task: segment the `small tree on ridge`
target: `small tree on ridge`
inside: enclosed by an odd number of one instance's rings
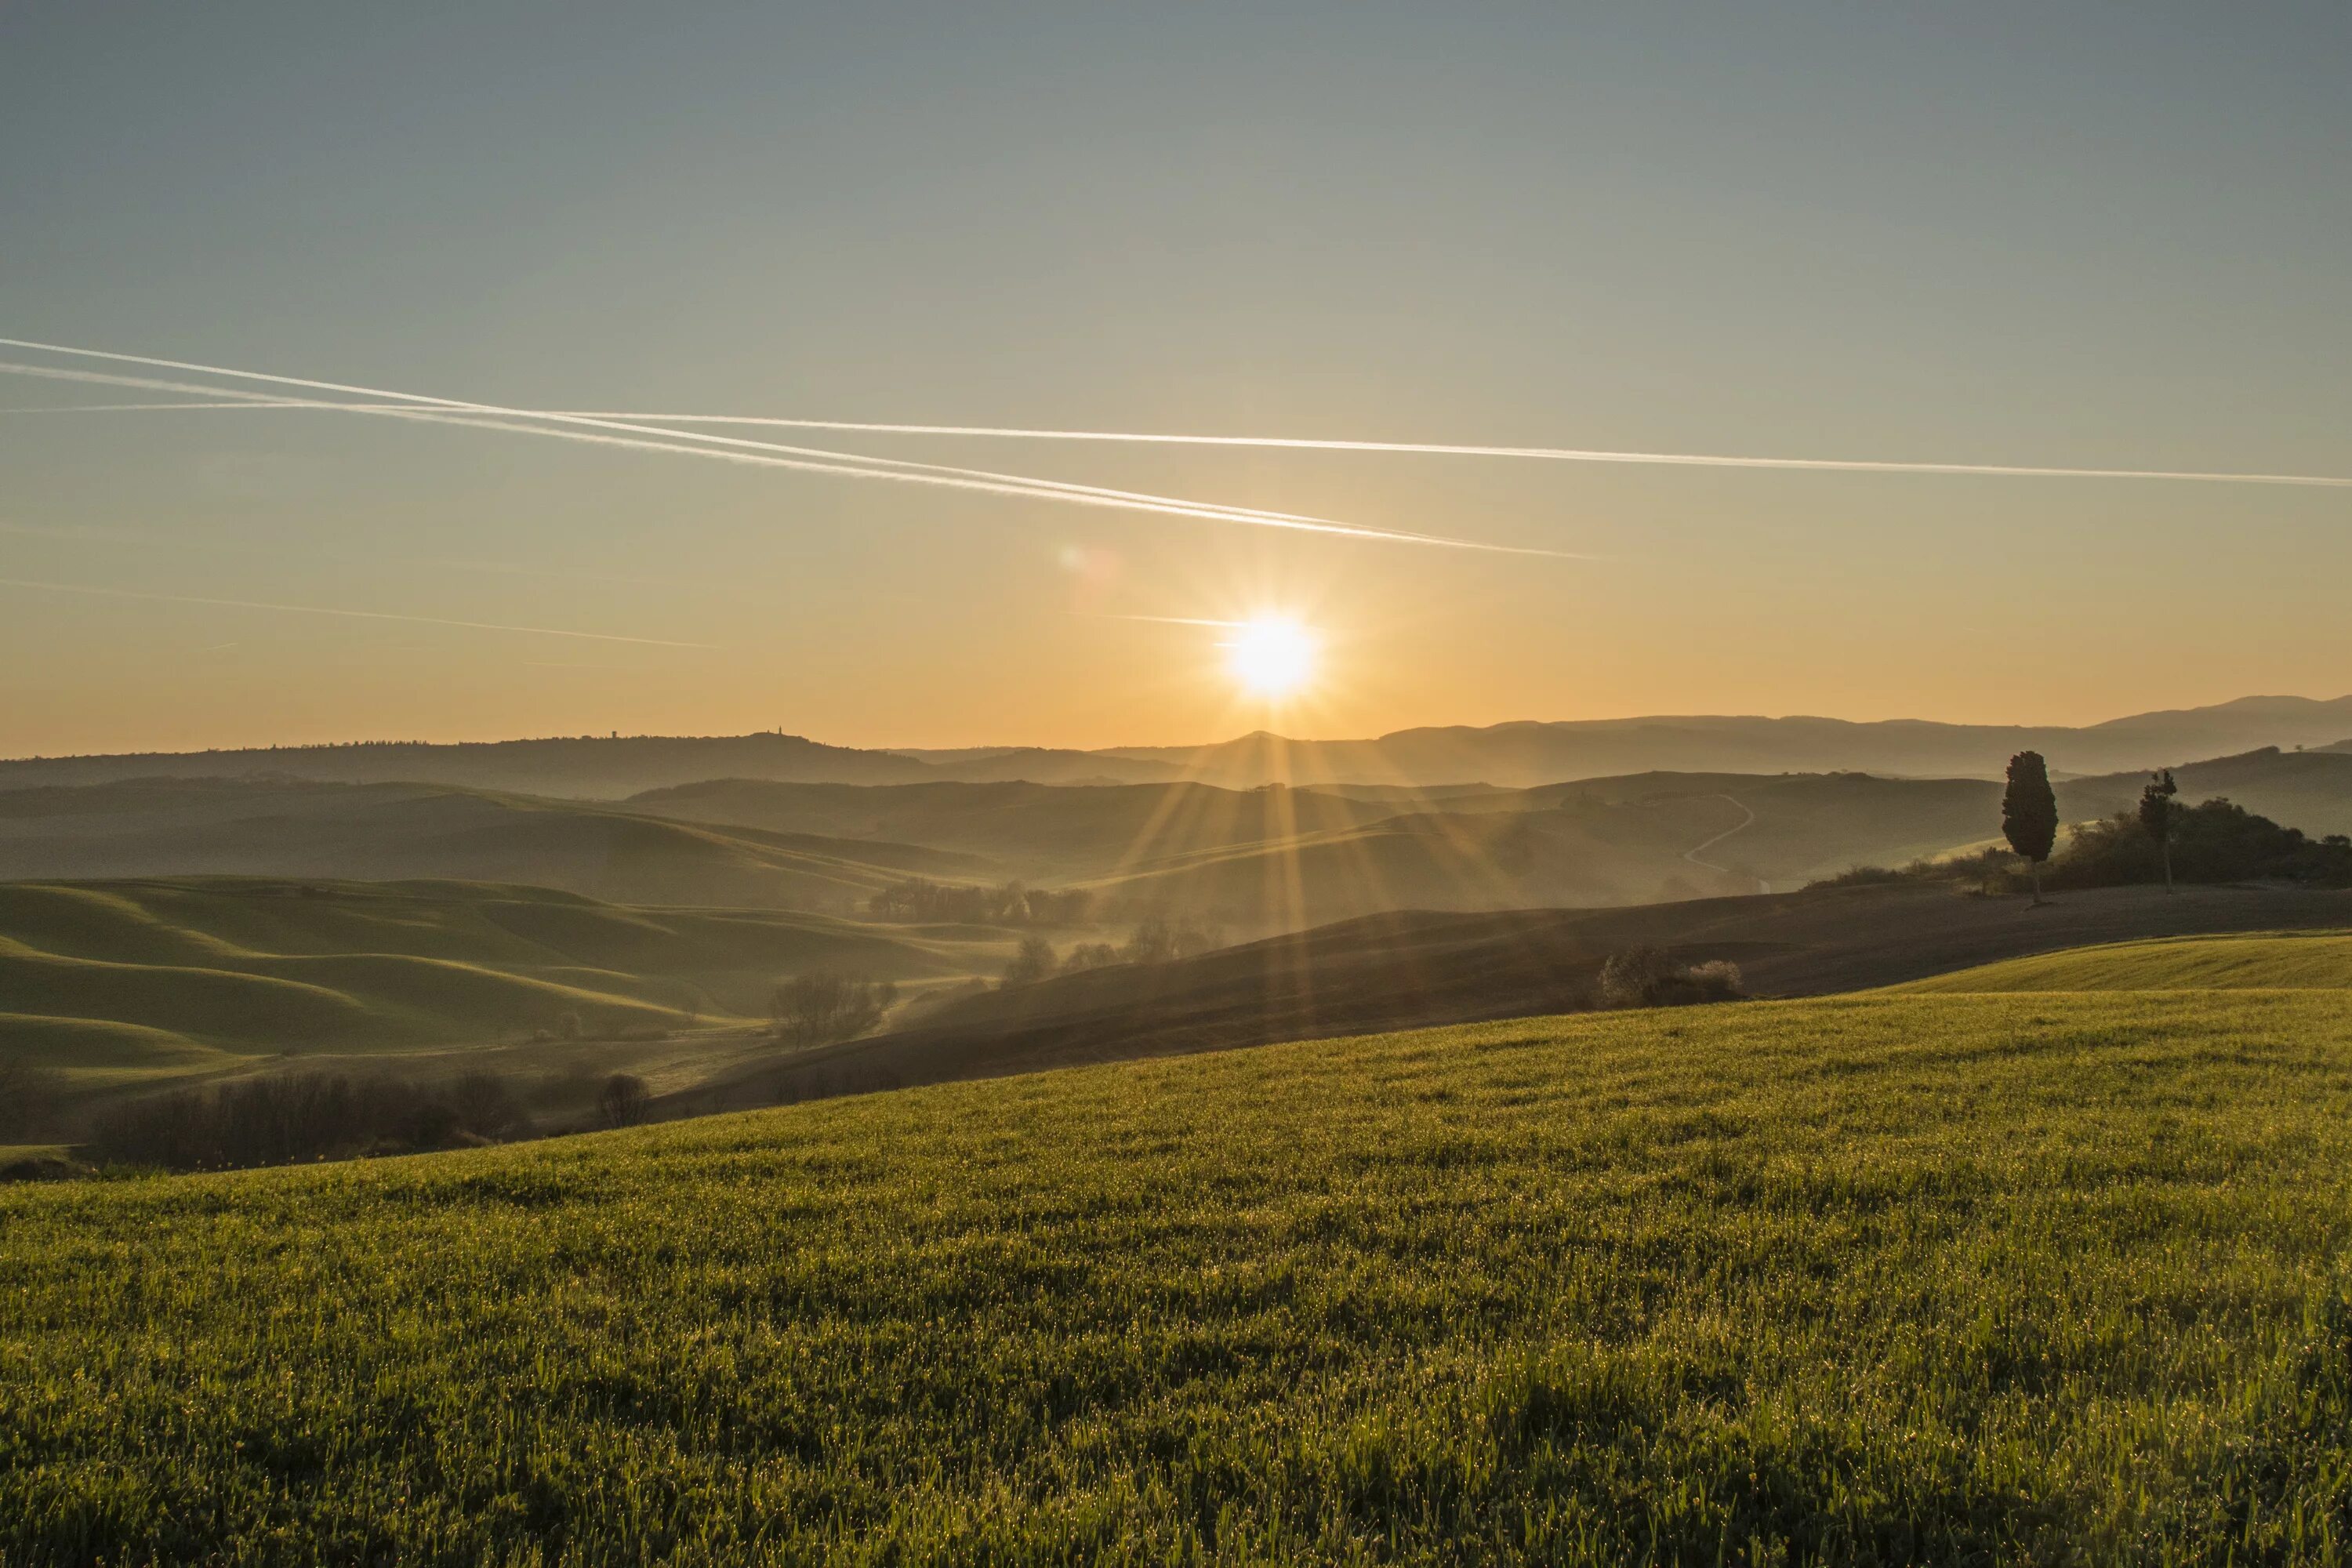
[[[2158,772],[2144,788],[2137,810],[2138,824],[2158,846],[2162,853],[2166,890],[2168,895],[2174,890],[2171,848],[2172,832],[2179,808],[2173,803],[2179,788],[2168,768]]]

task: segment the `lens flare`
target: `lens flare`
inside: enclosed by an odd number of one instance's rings
[[[1244,689],[1262,698],[1281,698],[1299,692],[1313,676],[1318,650],[1314,636],[1294,620],[1271,616],[1253,619],[1239,626],[1227,644],[1228,664],[1234,678]]]

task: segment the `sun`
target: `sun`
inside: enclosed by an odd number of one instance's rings
[[[1289,618],[1267,616],[1241,623],[1226,644],[1230,671],[1244,689],[1262,698],[1279,699],[1301,691],[1314,674],[1318,647],[1311,632]]]

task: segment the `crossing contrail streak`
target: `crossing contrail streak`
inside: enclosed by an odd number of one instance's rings
[[[583,414],[542,412],[192,363],[0,337],[0,346],[261,383],[412,405],[405,417],[551,436],[644,450],[692,451],[768,466],[946,487],[1360,539],[1515,554],[1569,557],[1570,552],[1340,523],[1328,520],[980,470],[796,447]],[[226,389],[121,378],[111,384],[185,392],[258,405],[265,400],[237,397]],[[336,409],[401,416],[404,410],[333,400],[319,405]],[[0,368],[64,379],[100,379],[51,368],[7,365]],[[505,421],[548,422],[574,429]]]
[[[460,628],[679,648],[715,649],[719,645],[613,634],[495,623],[484,623],[418,615],[163,593],[89,584],[0,577],[0,587],[144,601],[439,626]]]
[[[1050,441],[1221,447],[1513,458],[1586,463],[1906,474],[2206,482],[2352,489],[2352,476],[2147,469],[1676,453],[1537,447],[1139,432],[1088,431],[972,426],[891,424],[759,416],[594,412],[582,416],[638,421],[648,424],[719,424],[893,435],[922,435]]]
[[[750,416],[566,410],[540,413],[534,417],[630,422],[645,426],[720,425],[866,433],[1063,442],[1188,446],[1490,458],[1604,464],[1990,477],[2168,481],[2352,489],[2352,477],[2226,470],[2181,470],[1781,457],[1254,436],[1072,430],[1007,426],[879,423]],[[229,403],[128,404],[0,408],[0,413],[85,413],[320,406],[302,400],[257,400]],[[386,413],[383,405],[334,405]]]
[[[337,399],[298,399],[147,377],[0,362],[0,371],[37,377],[233,398],[233,402],[101,405],[93,411],[156,410],[190,407],[307,409],[373,414],[411,420],[532,434],[636,449],[688,453],[749,464],[866,478],[952,484],[961,488],[1267,526],[1361,534],[1420,542],[1454,543],[1430,536],[1359,529],[1297,515],[1190,501],[1084,485],[885,458],[874,458],[646,426],[657,441],[521,424],[448,411],[440,403],[364,404]],[[522,410],[516,418],[536,420],[537,413]],[[599,421],[599,427],[637,428]],[[1468,548],[1505,549],[1459,542]],[[449,411],[476,405],[448,404]]]

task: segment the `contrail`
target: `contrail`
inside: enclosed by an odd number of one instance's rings
[[[1568,552],[1347,524],[1327,520],[972,469],[782,446],[582,414],[548,413],[146,356],[0,337],[2,346],[257,382],[417,405],[408,417],[573,438],[646,450],[696,451],[772,466],[946,487],[1369,540],[1507,553],[1564,557]],[[223,397],[227,389],[119,378],[113,384]],[[548,421],[619,436],[502,423],[509,420]],[[78,379],[70,374],[32,366],[0,366],[19,373]],[[332,402],[321,406],[388,414],[396,410]],[[624,438],[631,436],[661,437],[653,442]],[[701,446],[679,446],[680,438]]]
[[[1,587],[156,602],[259,610],[416,624],[678,648],[714,649],[719,645],[555,628],[470,621],[407,614],[152,592],[96,585],[0,577]]]
[[[738,439],[698,433],[598,422],[600,428],[646,428],[658,441],[544,427],[458,412],[477,405],[434,403],[363,404],[341,400],[294,399],[147,377],[0,362],[0,371],[36,377],[234,398],[226,403],[106,406],[108,411],[196,407],[307,409],[373,414],[425,422],[533,434],[627,448],[685,453],[750,464],[865,478],[950,484],[960,488],[1223,521],[1438,543],[1454,543],[1430,536],[1360,529],[1297,515],[1177,500],[1042,479]],[[537,420],[536,412],[518,411],[514,418]],[[1458,542],[1465,548],[1507,549]]]
[[[1254,436],[1076,430],[1001,426],[886,423],[726,415],[566,410],[541,412],[534,417],[630,422],[644,426],[721,425],[866,433],[1051,441],[1265,448],[1512,458],[1582,463],[1958,476],[2203,482],[2352,489],[2352,477],[2219,470],[2177,470],[1781,457]],[[130,404],[0,408],[0,413],[84,413],[320,406],[290,399],[225,403]],[[337,405],[373,412],[392,411],[382,405]]]

